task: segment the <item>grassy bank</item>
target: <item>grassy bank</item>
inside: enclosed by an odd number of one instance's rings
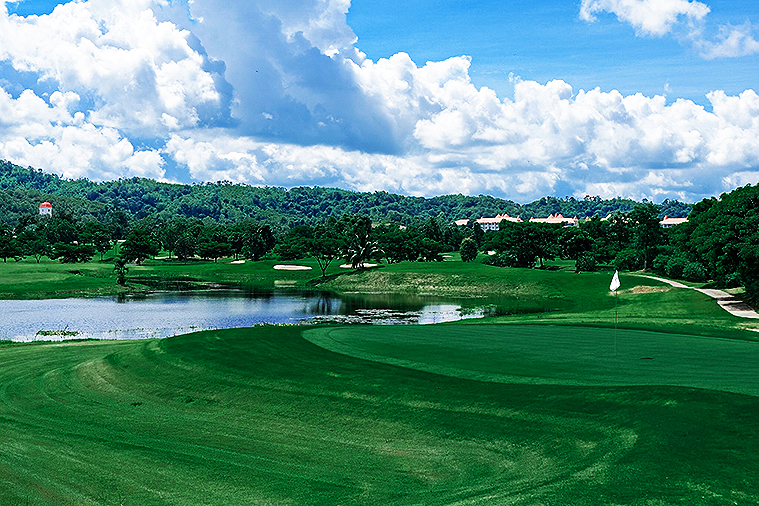
[[[759,413],[759,397],[673,386],[619,386],[608,380],[596,386],[505,384],[483,377],[480,381],[355,358],[322,349],[301,338],[301,327],[261,327],[199,333],[156,341],[20,346],[0,348],[0,504],[61,505],[182,505],[215,504],[360,505],[368,504],[661,505],[756,504],[759,500],[755,485],[759,444],[754,422]],[[410,354],[420,364],[451,367],[451,354],[496,355],[501,352],[492,330],[509,326],[476,326],[455,342],[441,335],[451,348],[427,346],[427,353]],[[431,335],[421,327],[400,339],[394,326],[365,337],[362,345],[392,351],[400,342]],[[341,330],[343,340],[363,337],[355,327]],[[476,370],[487,359],[466,360]],[[476,350],[465,343],[471,339],[484,343]]]
[[[243,285],[255,289],[321,289],[359,298],[380,298],[386,296],[428,296],[461,304],[465,311],[484,313],[498,323],[539,324],[609,327],[623,328],[750,339],[759,338],[759,333],[746,333],[746,329],[759,329],[759,321],[736,318],[721,309],[713,299],[692,290],[676,289],[658,281],[625,273],[621,274],[622,287],[616,298],[608,290],[612,272],[576,273],[569,263],[557,262],[548,269],[518,269],[493,267],[477,262],[464,263],[455,255],[446,261],[430,263],[406,262],[357,271],[341,268],[337,261],[327,270],[327,278],[321,279],[319,267],[313,259],[283,262],[273,260],[239,263],[227,258],[216,263],[198,261],[182,262],[167,259],[147,260],[141,265],[131,265],[126,287],[117,286],[109,258],[82,264],[64,264],[44,260],[38,264],[33,261],[0,263],[0,298],[10,299],[110,295],[147,291],[155,288],[168,289],[206,288],[227,284]],[[311,267],[311,270],[281,270],[274,267],[283,264]],[[472,325],[476,320],[461,322]]]

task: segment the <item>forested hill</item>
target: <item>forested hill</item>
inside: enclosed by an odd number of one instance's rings
[[[316,223],[331,215],[366,214],[376,221],[392,221],[406,224],[433,216],[449,220],[468,218],[472,219],[506,213],[526,219],[560,213],[566,216],[604,216],[615,210],[630,211],[636,202],[628,199],[601,200],[598,196],[583,199],[546,197],[525,205],[488,196],[447,195],[431,198],[401,196],[385,192],[361,193],[331,188],[301,187],[290,189],[241,185],[224,182],[189,185],[163,183],[148,179],[134,178],[98,183],[84,179],[73,180],[46,173],[40,169],[24,168],[0,159],[0,221],[14,224],[20,216],[36,212],[41,201],[48,200],[57,208],[77,217],[90,215],[102,222],[113,210],[122,210],[130,221],[151,217],[166,219],[178,216],[193,218],[208,218],[221,223],[233,223],[249,218],[265,221],[277,227]],[[692,205],[676,201],[665,201],[661,206],[661,214],[676,217],[688,216]]]

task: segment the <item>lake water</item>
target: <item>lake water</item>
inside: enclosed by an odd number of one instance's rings
[[[476,316],[463,314],[459,305],[415,298],[391,296],[356,297],[340,297],[324,293],[245,292],[238,289],[200,292],[159,292],[140,297],[114,298],[89,298],[0,301],[0,339],[18,341],[53,340],[90,338],[103,339],[133,339],[163,337],[200,330],[251,326],[264,323],[280,324],[319,323],[409,324],[426,324],[450,321]]]

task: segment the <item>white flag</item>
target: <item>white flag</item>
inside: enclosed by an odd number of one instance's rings
[[[616,291],[620,287],[620,283],[618,275],[618,271],[615,271],[615,273],[611,282],[610,286],[610,290],[612,291]]]

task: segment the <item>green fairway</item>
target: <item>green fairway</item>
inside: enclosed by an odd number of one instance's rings
[[[321,347],[347,355],[452,376],[491,382],[604,386],[637,385],[663,385],[697,387],[759,396],[759,343],[755,342],[641,331],[541,325],[442,325],[432,329],[416,326],[392,326],[321,328],[305,331],[304,337]]]
[[[654,372],[649,386],[584,386],[511,384],[472,380],[355,358],[322,349],[301,338],[304,327],[263,327],[205,332],[156,341],[20,345],[0,347],[0,504],[47,505],[211,505],[226,504],[307,505],[443,504],[584,505],[696,505],[757,504],[759,497],[755,483],[759,437],[755,429],[759,397],[680,387],[657,386]],[[492,361],[487,371],[470,365],[499,347],[496,326],[435,326],[410,329],[362,327],[315,329],[311,332],[362,340],[375,356],[393,356],[406,339],[426,339],[410,356],[418,366],[475,371],[494,378],[519,361]],[[448,351],[433,343],[451,339],[449,328],[463,333]],[[554,332],[542,344],[555,347],[562,337]],[[619,350],[628,347],[628,336],[620,335]],[[522,364],[521,374],[534,374],[529,365]],[[573,377],[582,383],[583,370],[578,367]],[[562,353],[553,349],[548,355],[554,362]]]

